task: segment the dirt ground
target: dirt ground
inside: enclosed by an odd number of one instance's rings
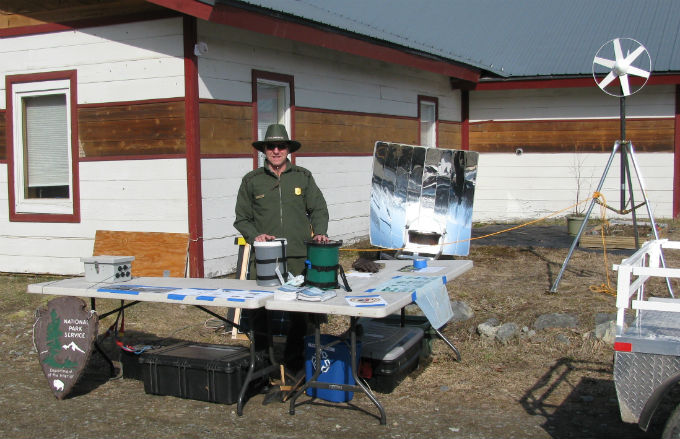
[[[0,274],[0,348],[0,438],[202,438],[206,437],[347,438],[658,438],[658,427],[647,433],[620,420],[612,376],[613,347],[590,336],[598,313],[615,313],[615,297],[605,293],[591,291],[590,286],[607,283],[607,270],[615,286],[615,276],[610,267],[631,252],[607,252],[576,249],[556,294],[548,292],[566,256],[567,248],[550,248],[555,239],[570,242],[568,235],[534,226],[506,238],[473,241],[470,255],[474,268],[448,285],[450,298],[467,302],[476,314],[468,321],[448,325],[443,332],[461,351],[462,362],[456,362],[452,351],[440,340],[433,341],[433,355],[389,394],[376,394],[387,412],[387,426],[379,425],[375,408],[364,395],[357,395],[350,404],[303,404],[290,416],[288,405],[276,401],[263,406],[265,395],[259,393],[246,403],[243,416],[237,416],[235,406],[145,394],[142,381],[130,379],[107,379],[106,370],[94,356],[87,377],[74,396],[59,401],[52,395],[39,365],[32,338],[35,309],[45,304],[50,298],[25,293],[27,284],[52,279],[45,276]],[[214,343],[232,343],[230,335],[214,327],[211,317],[192,307],[145,303],[129,308],[124,316],[127,333],[139,337],[204,341]],[[580,322],[577,328],[538,331],[534,337],[519,337],[505,345],[479,337],[474,329],[491,317],[531,328],[539,315],[556,312],[576,314]],[[324,325],[324,332],[342,332],[348,321],[337,316]],[[665,236],[679,239],[678,224],[669,224],[664,230]],[[102,300],[97,304],[100,312],[116,305]],[[677,267],[680,259],[667,254],[667,265]],[[343,252],[343,264],[354,259],[358,253]],[[655,284],[647,291],[665,294],[663,285]],[[113,322],[111,316],[99,323],[101,332]],[[536,237],[556,234],[554,239],[536,241]]]

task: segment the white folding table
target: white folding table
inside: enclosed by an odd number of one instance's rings
[[[379,293],[385,305],[377,306],[350,306],[345,296],[365,294],[396,277],[423,277],[442,278],[445,284],[472,268],[472,260],[430,260],[426,269],[415,271],[407,271],[413,262],[406,260],[384,260],[376,262],[386,265],[377,274],[348,274],[349,285],[352,291],[348,292],[343,289],[335,289],[336,297],[324,302],[290,301],[276,299],[273,294],[279,287],[258,286],[255,280],[187,278],[153,277],[142,277],[114,283],[88,282],[84,277],[72,278],[28,285],[28,293],[51,295],[89,297],[94,311],[96,298],[121,300],[121,305],[117,308],[99,316],[100,319],[140,302],[156,302],[192,305],[226,322],[225,318],[205,308],[206,306],[248,309],[255,309],[264,307],[268,310],[343,315],[350,316],[350,328],[352,373],[359,386],[337,385],[317,381],[320,370],[295,394],[290,403],[290,413],[294,415],[296,399],[309,387],[338,389],[364,392],[380,411],[380,424],[386,424],[386,416],[382,406],[370,390],[364,386],[358,378],[356,367],[356,322],[359,317],[382,318],[400,311],[414,300],[414,290],[394,291]],[[248,335],[250,339],[250,367],[238,399],[237,412],[241,416],[248,382],[277,370],[279,365],[274,358],[272,338],[270,333],[268,350],[271,365],[255,371],[255,344],[254,330],[251,326]],[[320,326],[317,319],[315,330],[316,364],[320,364]]]

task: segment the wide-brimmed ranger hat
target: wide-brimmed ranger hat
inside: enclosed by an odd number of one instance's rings
[[[270,144],[285,144],[291,153],[296,151],[300,148],[301,144],[294,140],[290,140],[285,126],[281,124],[270,124],[267,129],[264,140],[253,142],[252,146],[261,152],[265,152],[266,146]]]

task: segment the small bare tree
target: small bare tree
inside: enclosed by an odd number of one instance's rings
[[[571,169],[575,180],[575,204],[573,214],[580,216],[584,214],[586,209],[587,203],[582,203],[583,200],[590,198],[592,189],[592,171],[589,176],[585,176],[585,163],[586,159],[584,154],[580,154],[576,147],[575,150]]]

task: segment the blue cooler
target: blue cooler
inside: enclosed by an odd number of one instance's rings
[[[350,363],[351,357],[350,347],[348,343],[336,336],[325,334],[321,334],[320,339],[322,347],[337,341],[339,341],[331,346],[324,347],[321,352],[321,372],[317,381],[328,383],[354,385],[355,381],[353,377]],[[311,387],[306,389],[306,394],[309,396],[322,399],[333,402],[347,402],[351,400],[354,392],[341,390],[323,389],[313,388]],[[305,336],[305,361],[306,380],[309,381],[312,377],[316,369],[315,364],[315,341],[314,336]],[[361,343],[357,339],[357,351],[356,356],[357,364],[361,354]]]

